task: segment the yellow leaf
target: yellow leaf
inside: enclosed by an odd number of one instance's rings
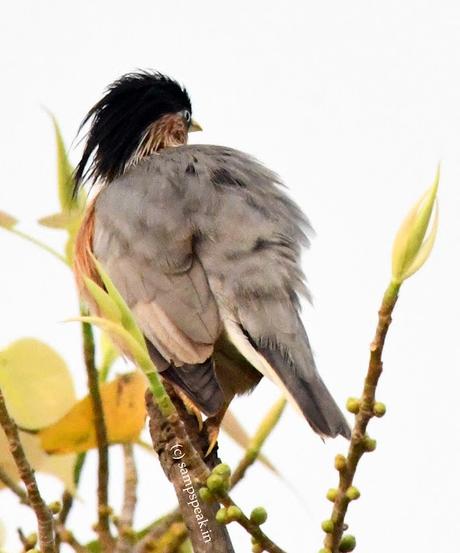
[[[73,222],[76,216],[73,212],[60,212],[47,216],[43,217],[38,220],[38,223],[45,227],[57,229],[62,229],[66,230]]]
[[[139,370],[119,377],[108,383],[101,383],[100,389],[109,443],[126,443],[136,441],[143,427],[146,414],[144,400],[144,395],[147,385],[147,381],[145,377]],[[41,443],[44,450],[50,453],[82,452],[96,446],[96,439],[91,398],[87,396],[80,401],[58,422],[39,432]]]
[[[2,227],[8,230],[12,228],[17,224],[18,220],[14,217],[7,213],[3,211],[0,211],[0,227]]]
[[[26,338],[14,342],[6,349],[0,352],[0,384],[9,412],[19,426],[28,429],[37,429],[51,424],[64,415],[75,402],[75,393],[72,379],[65,362],[58,353],[44,343],[32,338]]]
[[[31,466],[35,471],[42,472],[53,475],[62,481],[66,489],[71,492],[74,492],[73,474],[76,458],[74,453],[53,458],[42,449],[39,436],[20,431],[19,435],[22,447]],[[15,462],[10,452],[8,441],[2,429],[0,429],[0,466],[12,480],[18,482],[20,478]],[[0,488],[4,487],[0,482]]]

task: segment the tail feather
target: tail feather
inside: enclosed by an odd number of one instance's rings
[[[315,431],[323,437],[334,437],[341,435],[348,439],[352,436],[348,423],[317,371],[306,332],[296,311],[279,304],[278,317],[268,317],[265,310],[247,310],[239,323],[229,318],[224,318],[224,325],[229,339],[260,373],[268,377],[284,391],[286,396],[300,411]],[[280,321],[285,322],[281,331],[273,327],[276,322],[279,327]]]
[[[348,439],[351,437],[351,431],[345,418],[320,376],[316,373],[307,379],[302,377],[290,359],[278,349],[258,346],[257,349],[275,371],[313,429],[319,434],[326,437],[334,437],[341,435]]]

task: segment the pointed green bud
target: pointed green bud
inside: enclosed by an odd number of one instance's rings
[[[341,540],[340,544],[339,545],[339,551],[342,553],[346,553],[350,552],[354,550],[356,546],[356,540],[354,536],[350,535],[345,535]]]
[[[373,412],[376,417],[381,417],[385,415],[386,411],[386,407],[384,403],[380,402],[375,402],[373,408]]]
[[[326,533],[332,533],[334,529],[334,524],[332,520],[331,519],[327,519],[322,522],[321,525],[322,530]]]
[[[355,414],[359,413],[360,407],[360,400],[356,398],[349,398],[346,403],[346,407],[349,412]]]
[[[335,502],[336,499],[338,494],[338,490],[335,488],[330,488],[327,492],[326,496],[329,501],[334,502]]]
[[[220,476],[225,479],[230,477],[231,473],[231,469],[230,469],[229,465],[222,463],[218,465],[211,472]]]
[[[225,486],[224,481],[222,477],[216,474],[211,474],[207,479],[207,486],[210,491],[215,494],[216,493],[223,493],[225,490]]]
[[[438,213],[437,209],[436,198],[439,182],[440,169],[438,168],[433,184],[418,201],[409,212],[402,224],[397,234],[393,245],[392,262],[392,279],[395,284],[400,284],[405,280],[416,272],[425,263],[431,252],[436,236],[438,224]],[[431,229],[427,237],[426,236],[429,224],[433,218]]]
[[[360,496],[360,492],[356,487],[352,486],[348,488],[346,492],[346,496],[350,501],[358,499]]]
[[[259,543],[254,543],[252,547],[252,553],[263,553],[264,550],[262,545]]]
[[[199,495],[202,500],[209,503],[213,501],[213,497],[210,491],[207,487],[203,487],[199,489]]]
[[[227,515],[227,509],[225,508],[220,508],[217,512],[215,517],[217,522],[221,524],[227,524],[228,520]]]
[[[242,516],[242,512],[240,508],[235,505],[231,505],[231,506],[227,508],[227,517],[229,522],[235,521],[239,520]]]
[[[363,440],[363,444],[365,451],[370,452],[374,451],[376,449],[377,445],[377,443],[375,439],[373,439],[366,435]]]
[[[266,511],[264,507],[259,506],[253,509],[250,516],[250,520],[254,523],[258,525],[262,524],[266,521],[268,516]]]
[[[341,472],[342,471],[346,469],[347,463],[345,456],[341,454],[337,454],[339,455],[336,455],[334,465],[336,469],[337,470]]]

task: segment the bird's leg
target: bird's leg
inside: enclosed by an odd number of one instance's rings
[[[201,412],[199,409],[178,386],[174,386],[174,390],[177,396],[179,396],[188,414],[194,416],[198,425],[199,433],[203,428],[203,420]]]
[[[218,437],[221,424],[227,410],[230,402],[226,401],[221,408],[214,416],[208,417],[204,423],[204,429],[205,433],[207,433],[209,445],[205,455],[205,457],[208,457],[215,447],[217,442]]]

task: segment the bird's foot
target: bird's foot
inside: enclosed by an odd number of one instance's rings
[[[204,457],[208,457],[215,447],[218,439],[220,427],[220,420],[216,420],[215,416],[206,420],[204,424],[205,431],[207,434],[209,445]]]
[[[213,450],[216,446],[220,428],[223,419],[228,408],[229,402],[225,402],[221,409],[214,415],[207,418],[204,424],[204,429],[208,436],[208,440],[209,446],[206,452],[205,457],[209,456],[209,455]]]
[[[203,428],[203,421],[202,414],[198,407],[180,390],[179,391],[176,387],[175,391],[180,397],[184,405],[186,410],[190,415],[194,416],[197,422],[199,432],[201,432]]]

